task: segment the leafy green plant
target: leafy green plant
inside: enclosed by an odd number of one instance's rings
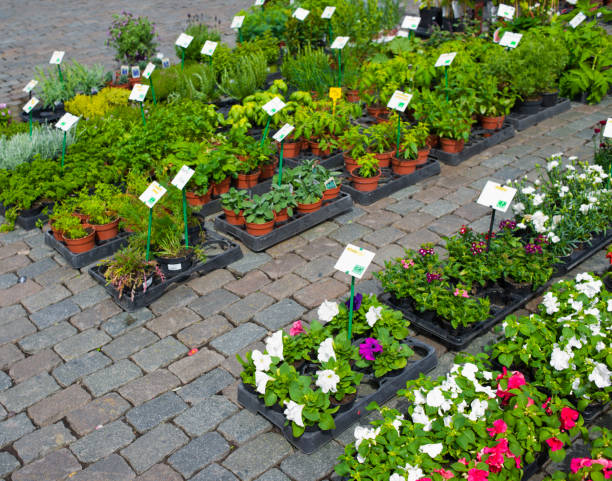
[[[251,200],[244,208],[244,213],[245,221],[248,223],[262,224],[270,221],[274,219],[274,207],[269,197],[264,195],[260,196],[254,194]]]
[[[380,169],[378,165],[378,160],[373,153],[367,153],[366,154],[356,159],[355,159],[358,166],[357,173],[360,177],[367,178],[375,177],[380,174]]]
[[[316,183],[296,182],[293,184],[294,188],[294,193],[296,202],[300,204],[312,204],[317,202],[322,199],[323,192],[325,188],[322,183]]]
[[[204,43],[208,40],[220,43],[221,37],[219,32],[202,23],[192,23],[183,31],[194,38],[185,50],[185,60],[190,60],[198,62],[202,59],[201,51]],[[176,56],[182,60],[183,48],[175,45],[175,50]]]
[[[274,212],[279,212],[286,208],[289,217],[293,216],[293,209],[297,204],[290,185],[286,184],[273,184],[270,191],[262,196],[269,202]]]
[[[54,159],[61,154],[64,135],[62,131],[53,127],[45,126],[33,128],[32,137],[27,133],[18,133],[9,138],[2,136],[0,139],[0,169],[13,169],[17,166],[24,163],[29,162],[37,155],[44,159]],[[66,136],[66,143],[67,147],[73,144],[76,140],[76,129],[71,129]]]
[[[227,210],[232,210],[235,214],[239,214],[250,202],[250,199],[247,190],[239,190],[232,187],[227,193],[221,195],[221,199],[223,208]]]
[[[445,109],[440,111],[439,115],[439,119],[433,127],[436,132],[440,137],[456,140],[462,140],[467,141],[469,138],[473,121],[471,114],[460,109],[454,108],[450,105]]]
[[[45,108],[50,108],[54,107],[56,103],[65,101],[71,99],[78,93],[91,93],[93,89],[97,91],[101,89],[104,83],[104,69],[102,65],[97,64],[90,67],[86,66],[75,61],[61,65],[62,69],[63,81],[60,80],[58,72],[54,65],[50,67],[45,71],[40,67],[36,67],[36,80],[39,82],[37,87],[40,91],[41,99]]]
[[[404,124],[403,123],[401,131],[400,152],[396,153],[396,157],[406,159],[414,160],[417,158],[419,150],[427,148],[427,139],[429,135],[429,129],[424,122],[420,122],[412,126]]]
[[[476,93],[476,101],[475,99],[476,110],[480,115],[490,117],[495,117],[508,115],[516,100],[516,95],[505,85],[501,90],[498,86],[497,80],[491,76],[481,77]]]
[[[267,73],[267,67],[265,57],[260,53],[254,53],[237,57],[235,62],[221,74],[220,83],[217,85],[222,93],[232,98],[240,100],[254,93],[265,84]]]
[[[157,45],[156,40],[155,25],[146,17],[135,17],[130,13],[124,12],[120,15],[113,15],[113,21],[109,29],[109,38],[106,43],[110,47],[114,48],[116,52],[115,59],[120,62],[126,62],[131,65],[148,60],[155,53]]]
[[[307,44],[293,56],[288,56],[284,61],[282,67],[283,76],[288,80],[289,84],[299,90],[310,91],[314,91],[324,96],[328,91],[330,86],[334,85],[335,75],[331,67],[329,58],[322,49],[316,49]]]

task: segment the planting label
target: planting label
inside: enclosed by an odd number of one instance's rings
[[[330,176],[325,182],[324,185],[326,189],[332,189],[337,188],[337,185],[334,178]]]
[[[487,181],[487,183],[482,191],[480,196],[477,201],[478,204],[503,212],[507,211],[516,193],[516,189],[508,186],[503,186],[495,182]]]
[[[342,89],[339,87],[330,87],[329,92],[329,96],[332,100],[336,101],[342,97]]]
[[[201,54],[205,55],[212,56],[216,48],[217,48],[218,42],[207,40],[204,44],[201,50]]]
[[[457,53],[458,52],[453,52],[451,53],[441,54],[439,58],[437,60],[435,64],[435,67],[439,67],[443,66],[446,67],[451,65]]]
[[[153,181],[141,195],[139,198],[148,208],[152,208],[166,192],[166,189],[157,182]]]
[[[503,4],[500,3],[497,10],[497,16],[506,18],[506,19],[510,20],[514,19],[515,7]]]
[[[396,90],[389,101],[387,105],[388,108],[397,110],[403,112],[405,111],[412,97],[412,94],[408,94],[398,90]]]
[[[402,29],[416,30],[421,20],[420,16],[406,16],[403,21],[401,27]]]
[[[608,118],[602,134],[603,136],[608,138],[612,138],[612,118]]]
[[[32,91],[34,87],[38,84],[38,81],[36,80],[31,80],[23,89],[22,91],[28,93]]]
[[[149,86],[144,84],[135,84],[130,94],[129,99],[129,100],[133,100],[141,102],[143,102],[145,98],[149,88]]]
[[[269,115],[272,116],[276,113],[284,108],[286,104],[278,97],[275,97],[275,98],[269,101],[269,102],[262,106],[263,110]]]
[[[348,42],[350,37],[346,36],[346,37],[338,36],[340,37],[336,37],[330,47],[332,49],[343,49],[344,47]]]
[[[188,35],[184,33],[181,33],[177,39],[175,43],[178,46],[183,48],[187,48],[193,39],[193,36]]]
[[[155,64],[149,62],[146,67],[142,75],[145,79],[149,79],[151,75],[155,69],[156,68]]]
[[[162,65],[165,69],[166,68],[170,67],[170,59],[166,57],[162,61]]]
[[[63,58],[65,53],[64,51],[54,51],[49,62],[51,64],[61,64]]]
[[[301,21],[304,21],[307,16],[309,15],[310,11],[300,7],[294,11],[293,16],[295,18]]]
[[[577,4],[577,0],[566,0],[567,2],[568,3],[572,5],[576,5]],[[535,6],[537,7],[540,5],[538,4]]]
[[[274,134],[273,139],[279,142],[281,142],[294,130],[294,126],[287,123],[285,125]]]
[[[35,97],[32,97],[23,107],[23,111],[27,113],[30,113],[33,108],[37,105],[39,101],[40,100]]]
[[[569,23],[570,26],[575,29],[578,26],[586,19],[585,13],[579,12]]]
[[[403,30],[399,30],[396,36],[399,37],[408,37],[409,35],[407,31]]]
[[[158,60],[163,60],[164,56],[164,54],[160,52],[159,52],[157,53],[156,54],[156,58],[160,59]]]
[[[131,68],[131,72],[132,78],[140,78],[140,67],[138,66],[132,66]]]
[[[334,268],[354,277],[361,279],[376,254],[360,247],[350,244],[348,244],[335,265]]]
[[[255,0],[255,1],[254,5],[257,6],[263,6],[265,2],[265,0]]]
[[[503,35],[499,43],[500,46],[512,48],[516,48],[522,37],[522,34],[518,33],[515,33],[507,31]]]
[[[120,74],[125,76],[129,75],[129,66],[125,65],[122,65],[120,68]]]
[[[241,28],[245,18],[245,16],[234,16],[230,28],[234,29],[238,29]]]
[[[183,165],[177,174],[171,182],[171,184],[175,186],[180,190],[182,190],[190,179],[194,175],[195,171],[187,166],[188,165]]]
[[[331,19],[336,9],[336,7],[332,6],[327,6],[323,11],[321,18],[326,19]]]
[[[73,115],[69,113],[65,113],[58,121],[55,125],[55,127],[60,129],[66,132],[80,119],[80,117]]]

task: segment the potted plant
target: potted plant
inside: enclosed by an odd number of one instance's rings
[[[355,159],[365,154],[367,151],[371,142],[370,137],[361,132],[360,126],[352,126],[347,129],[334,142],[335,147],[341,149],[343,152],[345,167],[349,172],[357,166]]]
[[[259,162],[261,167],[261,172],[259,180],[265,180],[273,177],[276,169],[278,165],[279,159],[275,154],[275,150],[272,146],[272,143],[268,140],[262,146],[258,141],[254,147],[253,147],[251,155],[257,156]]]
[[[403,129],[402,138],[399,152],[392,160],[392,169],[394,174],[401,175],[413,173],[417,166],[422,165],[427,162],[428,155],[431,149],[427,144],[427,139],[429,135],[429,129],[425,123],[420,122],[411,128],[407,127]]]
[[[370,140],[369,152],[372,152],[378,161],[379,168],[385,168],[389,167],[391,159],[396,152],[395,146],[397,131],[396,133],[397,118],[397,114],[393,113],[393,118],[388,121],[375,124],[366,129],[364,134],[368,136]]]
[[[263,196],[269,201],[272,207],[276,224],[279,224],[288,221],[293,215],[293,208],[297,206],[295,198],[289,184],[273,184],[270,191]]]
[[[188,183],[190,190],[186,190],[186,198],[189,205],[193,207],[201,206],[209,202],[212,194],[212,187],[209,182],[209,167],[203,163],[197,165],[194,173]]]
[[[499,89],[497,81],[493,76],[481,78],[481,82],[478,87],[476,95],[476,109],[480,123],[483,129],[488,130],[498,130],[502,128],[506,115],[508,115],[515,102],[516,96],[507,85]]]
[[[351,181],[355,189],[362,191],[372,191],[377,188],[381,173],[378,162],[374,154],[370,153],[367,153],[357,159],[357,167],[350,172],[351,176]]]
[[[320,183],[315,183],[311,181],[307,182],[302,179],[293,184],[295,198],[297,205],[297,211],[302,214],[306,214],[314,212],[322,206],[324,185]]]
[[[250,201],[248,192],[244,190],[238,190],[232,187],[227,193],[221,195],[222,208],[223,208],[225,215],[225,220],[230,224],[239,226],[244,224],[245,220],[244,221],[243,211]]]
[[[147,61],[155,54],[157,46],[155,28],[147,17],[135,17],[130,13],[124,12],[120,15],[113,15],[113,21],[109,29],[109,37],[106,44],[115,49],[116,53],[115,58],[118,62],[127,62],[128,65],[134,65],[142,61]]]
[[[117,236],[119,231],[119,218],[116,212],[108,208],[108,205],[97,195],[95,195],[79,203],[80,207],[81,213],[87,217],[87,222],[95,230],[97,241],[104,241],[109,240]]]
[[[454,153],[458,153],[462,151],[465,143],[469,138],[471,130],[471,125],[473,121],[472,116],[464,111],[453,108],[449,106],[446,110],[442,110],[440,117],[439,123],[435,125],[435,129],[440,137],[441,144],[443,152]]]
[[[244,214],[246,230],[248,234],[255,236],[261,236],[270,233],[274,227],[274,213],[273,206],[268,196],[262,196],[254,195],[250,203],[247,204],[244,208]]]
[[[69,250],[74,253],[83,253],[95,248],[95,232],[93,228],[89,226],[85,227],[79,218],[67,213],[62,214],[54,219],[54,228],[58,230],[62,233],[62,237]]]

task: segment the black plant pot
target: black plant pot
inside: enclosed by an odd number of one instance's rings
[[[526,100],[521,103],[518,110],[519,114],[531,115],[536,113],[539,111],[542,104],[542,99],[541,97],[536,100]]]
[[[421,20],[419,24],[419,29],[429,30],[430,27],[434,24],[440,24],[442,19],[442,9],[438,7],[433,7],[429,8],[424,8],[420,10],[420,16]]]
[[[548,93],[543,93],[542,96],[542,106],[545,107],[551,107],[555,105],[556,105],[558,99],[559,93],[557,90],[556,92]]]
[[[190,253],[189,255],[183,257],[171,258],[164,258],[155,256],[158,263],[162,271],[166,277],[172,277],[182,273],[190,268],[193,264],[193,257]]]

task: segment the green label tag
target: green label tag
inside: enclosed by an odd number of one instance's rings
[[[325,185],[326,189],[333,189],[337,187],[337,185],[334,179],[332,178],[331,178],[327,180],[324,185]]]
[[[365,268],[363,266],[359,265],[355,265],[353,268],[353,272],[355,272],[355,274],[360,275],[364,272]]]
[[[507,202],[502,200],[499,200],[497,204],[498,207],[502,208],[506,206],[507,204]]]

